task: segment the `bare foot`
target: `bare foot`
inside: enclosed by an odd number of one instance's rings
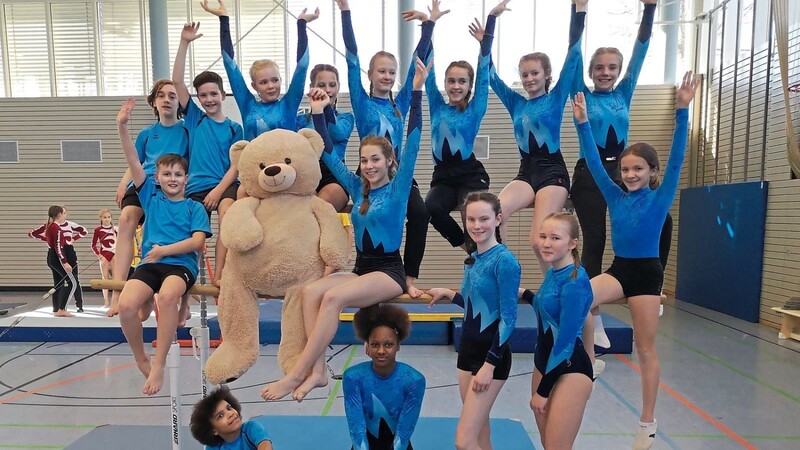
[[[112,305],[108,310],[106,313],[107,317],[113,317],[119,314],[118,307]]]
[[[286,375],[276,382],[266,385],[261,391],[261,397],[267,401],[273,401],[281,399],[290,393],[301,384],[304,380],[296,380],[291,378],[287,375]]]
[[[154,307],[154,302],[152,298],[145,302],[137,312],[137,314],[141,322],[144,322],[149,319],[153,311]]]
[[[327,378],[323,375],[317,375],[312,373],[303,383],[294,390],[291,397],[299,403],[302,402],[309,392],[315,388],[327,386],[328,382]]]
[[[182,302],[178,315],[178,327],[185,327],[188,320],[191,319],[191,312],[188,303],[184,305]]]
[[[74,317],[74,315],[65,310],[59,310],[55,312],[54,311],[54,316],[57,317]]]
[[[137,366],[141,373],[147,378],[148,378],[151,372],[150,356],[145,355],[145,359],[142,361],[136,361]]]
[[[151,368],[150,373],[144,386],[142,392],[146,395],[151,396],[157,394],[160,390],[162,388],[164,375],[164,366],[154,365]]]
[[[107,309],[108,308],[110,307],[110,303],[106,302],[102,305],[102,307]]]
[[[407,294],[413,298],[419,298],[424,292],[416,288],[413,284],[407,283]]]

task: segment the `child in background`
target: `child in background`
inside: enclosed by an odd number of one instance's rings
[[[117,229],[113,224],[112,212],[108,209],[101,209],[98,214],[100,221],[100,225],[94,229],[92,239],[92,249],[100,262],[101,274],[103,280],[112,278],[112,263],[115,253],[117,233]],[[103,289],[102,292],[104,302],[103,307],[108,308],[110,303],[107,289]]]
[[[229,388],[223,385],[195,404],[190,421],[190,426],[193,437],[210,450],[272,450],[273,446],[266,431],[260,423],[253,420],[242,422],[241,417],[241,406],[237,399],[231,394]]]
[[[74,294],[76,285],[72,273],[72,268],[67,259],[64,249],[67,239],[65,228],[66,222],[66,214],[63,206],[55,205],[49,208],[47,221],[44,225],[30,231],[27,236],[37,239],[44,239],[49,248],[46,262],[52,271],[55,293],[52,297],[53,312],[55,317],[74,317],[66,309],[66,305],[70,297]]]
[[[410,440],[418,420],[426,387],[425,377],[410,365],[395,360],[400,344],[409,334],[411,323],[408,313],[404,309],[390,305],[378,305],[361,309],[354,315],[353,324],[357,338],[364,341],[366,353],[371,360],[352,366],[345,371],[343,377],[344,403],[353,449],[388,450],[404,450],[412,448]]]

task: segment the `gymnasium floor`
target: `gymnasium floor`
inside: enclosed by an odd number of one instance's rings
[[[665,306],[658,339],[662,381],[657,412],[659,430],[654,449],[777,449],[800,448],[800,342],[778,341],[776,330],[744,322],[678,301],[675,306]],[[126,344],[78,343],[10,343],[0,340],[0,449],[64,449],[99,425],[169,425],[169,389],[150,399],[139,394],[144,380],[133,364]],[[635,355],[602,356],[607,363],[606,371],[598,381],[588,407],[575,449],[614,450],[630,448],[640,405],[639,379]],[[263,384],[279,376],[275,358],[277,346],[262,347],[260,361],[243,377],[230,386],[243,405],[245,418],[256,415],[295,415],[332,416],[343,415],[341,386],[333,379],[327,388],[315,390],[302,405],[291,401],[264,403],[257,394]],[[458,417],[460,404],[454,368],[456,356],[450,346],[403,346],[398,358],[420,369],[427,376],[427,392],[421,416]],[[511,377],[496,402],[492,416],[520,420],[537,448],[542,449],[531,412],[528,407],[532,354],[515,354]],[[199,366],[188,349],[183,353],[181,370],[184,422],[188,423],[191,404],[199,398]],[[365,360],[361,346],[336,346],[328,352],[333,372],[341,373],[345,367]],[[0,293],[0,302],[38,303],[38,293]],[[623,306],[610,306],[607,312],[629,323],[629,313]],[[136,442],[121,442],[113,448],[139,448]],[[88,304],[100,304],[99,294],[88,294]],[[86,314],[100,314],[99,309],[89,306]],[[168,435],[164,436],[164,449],[170,448]]]

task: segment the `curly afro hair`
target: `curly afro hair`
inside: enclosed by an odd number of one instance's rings
[[[396,306],[384,304],[385,305],[376,305],[361,309],[354,315],[353,326],[357,337],[362,341],[367,342],[373,330],[380,326],[385,326],[394,330],[397,335],[398,342],[403,341],[409,334],[411,327],[411,321],[406,310]]]
[[[241,406],[237,399],[232,395],[228,387],[223,385],[195,404],[190,421],[190,427],[193,437],[202,444],[211,447],[221,445],[224,441],[219,435],[215,434],[213,427],[211,425],[211,420],[218,404],[224,400],[229,404],[241,415]]]

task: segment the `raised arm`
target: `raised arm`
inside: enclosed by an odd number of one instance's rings
[[[488,105],[489,77],[489,73],[491,61],[491,52],[497,15],[488,14],[486,24],[480,44],[480,53],[477,66],[474,90],[474,94],[469,106],[474,109],[481,116],[485,115]],[[480,24],[476,18],[475,22],[470,26],[470,30],[480,28]]]
[[[582,82],[582,63],[581,38],[585,27],[587,0],[581,0],[572,4],[569,31],[569,42],[568,51],[558,79],[550,93],[558,98],[560,104],[564,105],[568,97],[575,85],[575,78],[580,78]]]
[[[130,97],[123,102],[117,117],[118,132],[125,159],[127,164],[133,181],[136,187],[141,186],[145,179],[146,175],[139,158],[138,152],[131,139],[128,127],[128,123],[135,104],[135,99]]]
[[[392,181],[395,185],[398,192],[404,192],[406,197],[411,188],[416,161],[419,151],[422,128],[422,115],[421,106],[422,88],[427,78],[429,68],[424,65],[421,59],[417,56],[416,61],[416,74],[413,80],[413,90],[411,94],[411,101],[410,112],[408,120],[405,146],[399,162],[399,168],[396,176]]]
[[[185,63],[189,44],[203,35],[198,32],[200,23],[198,22],[184,24],[181,34],[179,46],[176,55],[172,73],[172,80],[176,89],[178,96],[180,108],[183,109],[187,107],[188,103],[191,99],[190,93],[184,81]]]
[[[327,130],[330,137],[334,144],[348,141],[352,133],[354,126],[354,118],[352,114],[348,113],[336,114],[335,110],[330,105],[324,108],[324,114],[327,125]],[[347,145],[342,145],[334,149],[335,156],[341,160],[345,157],[344,152]]]
[[[440,6],[440,0],[432,0],[432,5],[429,9],[429,15],[416,11],[406,11],[402,13],[405,20],[422,20],[422,26],[421,37],[411,58],[419,58],[427,65],[430,55],[433,30],[437,20],[444,15],[450,12],[450,10],[441,11]],[[415,72],[416,64],[410,64],[406,78],[395,100],[398,108],[403,116],[407,114],[409,110],[411,98],[411,94]]]
[[[296,66],[290,84],[282,101],[283,110],[285,115],[294,115],[297,111],[304,94],[304,87],[309,64],[309,58],[307,30],[307,24],[315,20],[319,17],[319,9],[317,8],[314,13],[308,13],[305,8],[298,17],[297,24],[298,41],[297,44],[297,55]]]
[[[638,81],[639,75],[643,66],[646,54],[649,47],[656,7],[656,0],[643,0],[644,6],[643,14],[637,36],[628,66],[624,77],[617,87],[626,97],[628,104],[630,104],[635,87]]]
[[[361,71],[357,48],[349,6],[347,0],[336,0],[341,10],[342,30],[346,51],[346,59],[348,71],[348,85],[350,93],[350,99],[354,114],[358,117],[361,114],[367,114],[369,96],[367,92],[364,88],[361,81]]]
[[[338,180],[352,197],[360,194],[360,178],[351,172],[340,157],[335,152],[335,147],[328,132],[328,125],[324,113],[324,109],[330,106],[330,99],[323,89],[313,88],[308,95],[310,102],[314,128],[321,136],[324,144],[324,148],[321,158]]]
[[[680,179],[680,174],[685,154],[688,130],[688,107],[694,97],[698,82],[693,73],[689,71],[684,74],[682,82],[676,93],[675,126],[670,154],[657,194],[659,201],[666,203],[667,207],[674,199]]]

